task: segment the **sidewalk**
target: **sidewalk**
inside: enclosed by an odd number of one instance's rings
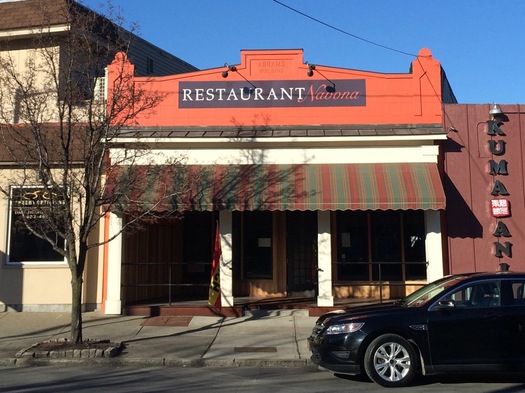
[[[124,350],[115,358],[34,359],[40,364],[51,364],[69,362],[92,364],[101,362],[122,365],[151,366],[222,366],[297,367],[311,365],[310,354],[306,346],[306,339],[309,335],[317,318],[308,316],[304,310],[290,310],[274,311],[262,310],[253,312],[238,318],[204,317],[200,316],[180,317],[109,316],[98,312],[83,313],[83,339],[104,340],[124,343]],[[28,365],[28,359],[15,358],[15,354],[20,350],[42,341],[69,337],[70,314],[66,313],[27,313],[5,312],[0,314],[0,366]]]

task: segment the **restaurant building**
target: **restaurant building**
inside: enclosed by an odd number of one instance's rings
[[[523,136],[525,125],[523,105],[476,105],[456,104],[444,106],[444,126],[449,136],[444,145],[444,163],[445,175],[444,182],[447,204],[446,214],[449,264],[451,273],[460,273],[474,271],[494,271],[508,268],[514,271],[525,271],[525,235],[523,230],[525,222],[525,163],[524,159],[525,143]]]
[[[160,220],[138,233],[121,235],[104,248],[102,311],[117,314],[130,304],[176,303],[188,299],[207,299],[215,232],[219,228],[222,251],[220,274],[223,307],[232,307],[238,298],[313,298],[317,306],[332,306],[338,299],[350,297],[384,299],[402,296],[450,271],[446,247],[456,247],[454,241],[447,245],[445,230],[445,199],[443,149],[449,133],[444,127],[443,104],[456,102],[441,65],[426,48],[410,63],[408,72],[387,74],[304,63],[303,50],[243,50],[238,64],[182,74],[150,78],[134,77],[133,83],[166,96],[159,106],[122,131],[110,159],[128,150],[147,148],[152,150],[132,171],[140,171],[162,163],[159,157],[172,157],[184,163],[180,175],[160,169],[148,192],[152,201],[165,189],[184,183],[185,189],[155,208]],[[108,238],[126,224],[127,214],[109,214],[103,236]],[[108,85],[111,92],[113,70],[123,66],[133,76],[135,66],[122,54],[108,68]],[[175,212],[183,219],[172,219]]]

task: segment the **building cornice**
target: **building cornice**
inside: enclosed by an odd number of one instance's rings
[[[70,28],[69,24],[62,24],[64,25],[45,26],[47,27],[30,28],[14,30],[4,31],[0,31],[0,39],[4,39],[23,38],[34,36],[38,34],[56,34],[65,32],[69,30]]]
[[[426,141],[443,140],[447,139],[447,133],[440,124],[432,124],[428,125],[370,125],[341,127],[340,126],[268,127],[238,128],[226,127],[132,127],[122,129],[112,141],[112,143],[197,144],[249,143],[274,144],[295,144],[326,143],[331,144],[355,142],[364,143],[391,143],[403,141]]]

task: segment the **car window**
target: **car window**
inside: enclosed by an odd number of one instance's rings
[[[419,307],[424,305],[431,299],[437,296],[448,288],[458,283],[463,277],[461,276],[449,276],[451,277],[446,277],[428,284],[422,287],[416,291],[404,298],[401,303],[408,307]]]
[[[460,308],[476,308],[497,307],[501,305],[501,300],[500,281],[486,281],[488,282],[477,283],[465,286],[460,288],[455,291],[444,296],[437,301],[441,302],[445,302]]]
[[[512,304],[515,305],[520,305],[525,306],[525,280],[521,281],[513,281],[511,286],[512,290],[512,294],[513,300]]]

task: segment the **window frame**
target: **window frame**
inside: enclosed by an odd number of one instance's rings
[[[24,189],[31,190],[44,189],[44,186],[14,186],[10,186],[9,194],[9,198],[7,206],[8,211],[6,248],[5,266],[22,266],[26,265],[31,266],[58,266],[67,265],[66,258],[51,249],[49,252],[50,254],[55,253],[61,259],[37,260],[12,260],[12,243],[14,239],[13,233],[14,215],[14,211],[16,207],[14,204],[15,195],[15,191]],[[42,242],[46,247],[51,245],[46,241],[30,233],[26,235],[34,237],[36,242]]]
[[[340,283],[380,281],[404,282],[411,281],[418,282],[427,280],[426,270],[428,265],[428,259],[426,255],[425,240],[425,217],[423,211],[414,211],[398,210],[394,211],[336,211],[336,249],[337,254],[335,259],[336,281]],[[377,256],[374,242],[379,240],[378,234],[374,232],[383,214],[387,214],[394,218],[399,229],[399,238],[395,239],[400,256],[399,261],[391,260],[380,261]],[[364,226],[360,229],[364,235],[360,237],[360,242],[364,252],[358,252],[362,256],[361,260],[353,260],[342,257],[349,254],[343,251],[342,233],[347,233],[350,238],[350,231],[355,230],[350,223],[352,214],[356,214],[356,220]],[[410,227],[417,230],[417,226],[421,226],[420,230],[421,236],[416,236],[419,243],[419,250],[423,253],[421,261],[416,261],[412,252],[406,248],[411,246],[409,237],[417,232],[409,231]],[[358,271],[362,272],[355,278],[348,275],[343,275],[345,271]],[[389,276],[388,271],[398,269],[400,277]],[[420,214],[420,224],[414,218],[415,214]],[[379,277],[379,264],[382,264],[382,273]],[[353,243],[353,239],[347,239],[348,243]],[[421,273],[424,268],[424,277]]]
[[[269,280],[274,280],[274,253],[273,224],[275,218],[272,211],[238,211],[233,216],[233,254],[234,266],[238,266],[234,269],[234,277],[237,279],[250,281]],[[256,222],[258,225],[248,229],[247,226]],[[268,215],[264,218],[270,222],[263,223],[262,215]],[[259,265],[260,270],[253,270],[252,267]],[[258,253],[254,250],[264,251]],[[259,263],[262,259],[263,263]]]
[[[500,308],[507,305],[502,303],[502,298],[501,294],[504,283],[500,278],[488,278],[486,279],[466,282],[453,290],[445,293],[434,301],[428,310],[433,311],[438,311],[440,302],[447,302],[452,301],[455,305],[449,309],[452,310],[470,310],[492,308]],[[479,287],[491,285],[491,284],[498,289],[497,294],[493,293],[485,293],[488,297],[489,301],[485,304],[472,304],[472,299],[476,291],[479,291]],[[461,299],[452,298],[458,293],[462,293]],[[498,302],[497,304],[489,300],[498,298]]]

